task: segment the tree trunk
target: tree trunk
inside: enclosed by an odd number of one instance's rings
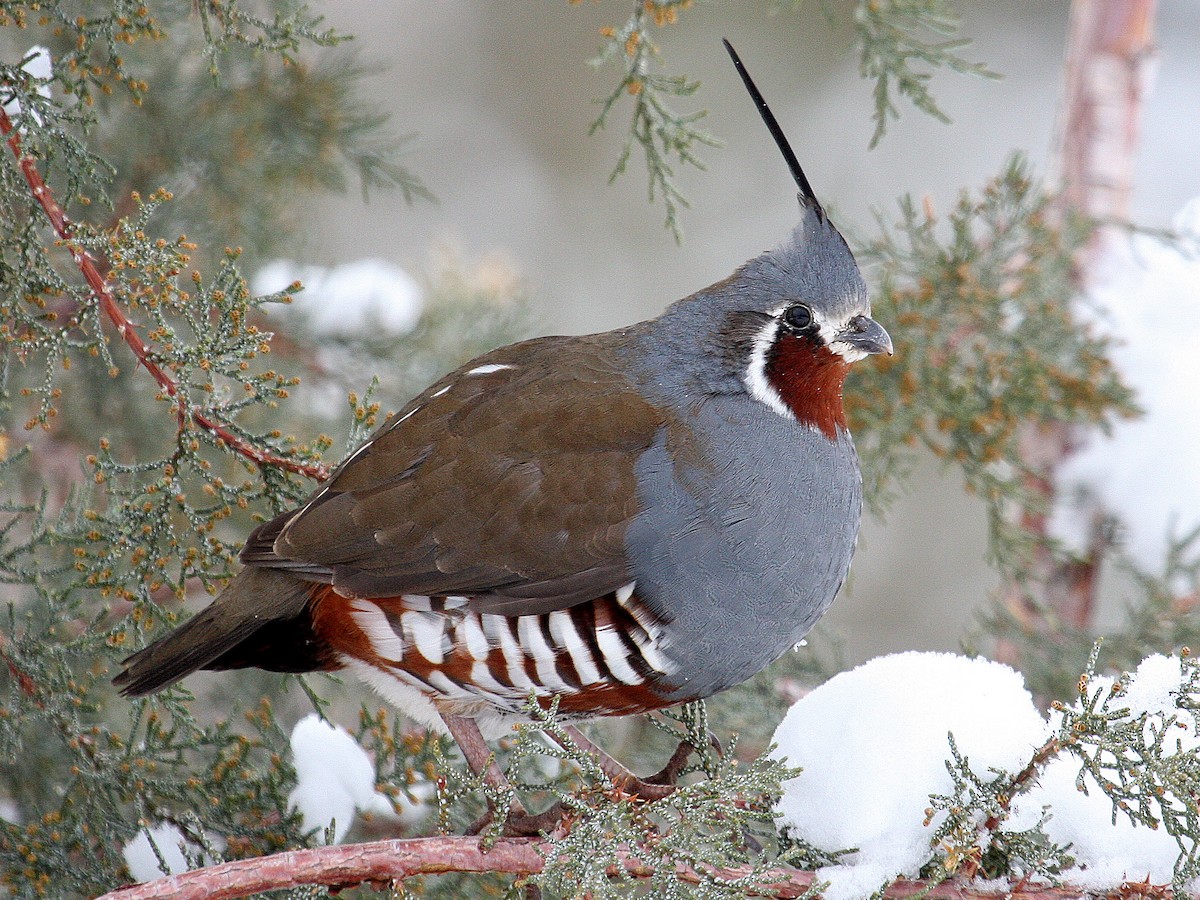
[[[1098,222],[1096,233],[1077,263],[1077,284],[1084,291],[1106,252],[1108,225],[1127,222],[1143,100],[1148,95],[1153,66],[1153,31],[1157,0],[1075,0],[1071,8],[1058,146],[1058,165],[1064,215],[1082,214]],[[1094,621],[1099,569],[1109,542],[1103,521],[1097,517],[1083,559],[1062,560],[1041,549],[1031,584],[1007,584],[1003,602],[1025,627],[1090,629]],[[1032,474],[1027,486],[1049,506],[1055,497],[1057,468],[1075,450],[1077,436],[1064,424],[1050,422],[1028,428],[1023,436],[1024,456]],[[1021,524],[1037,538],[1046,538],[1047,515],[1026,513]],[[1015,648],[1005,643],[997,648],[997,657],[1017,663]]]

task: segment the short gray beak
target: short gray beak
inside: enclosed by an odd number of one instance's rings
[[[893,353],[893,345],[890,337],[886,330],[876,321],[866,315],[857,315],[850,319],[845,329],[837,335],[837,340],[844,342],[868,354],[887,353],[890,357]]]

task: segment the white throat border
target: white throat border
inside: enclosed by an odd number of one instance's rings
[[[748,364],[743,380],[751,396],[785,418],[795,421],[795,416],[776,389],[772,386],[766,374],[767,353],[777,338],[781,323],[780,317],[787,305],[775,309],[770,312],[771,319],[754,336]],[[840,339],[839,335],[848,327],[849,320],[860,313],[854,311],[837,323],[818,321],[818,333],[825,347],[848,363],[854,363],[866,357],[867,353]]]

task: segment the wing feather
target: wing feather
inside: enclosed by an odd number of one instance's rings
[[[543,338],[504,348],[470,362],[417,397],[348,459],[304,506],[259,527],[248,541],[241,557],[248,565],[287,570],[309,580],[328,582],[348,597],[467,594],[475,610],[525,616],[569,607],[611,592],[631,579],[623,542],[627,524],[639,511],[634,464],[667,422],[664,412],[648,404],[623,373],[617,349],[620,333],[579,338]]]

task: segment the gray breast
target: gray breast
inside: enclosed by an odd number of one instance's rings
[[[756,674],[805,636],[828,607],[846,576],[857,535],[861,511],[861,482],[856,454],[848,433],[834,441],[742,396],[708,397],[695,409],[685,453],[673,441],[667,429],[637,463],[639,494],[644,510],[631,525],[625,538],[637,581],[637,593],[666,624],[664,653],[675,663],[676,682],[672,698],[708,697]]]

